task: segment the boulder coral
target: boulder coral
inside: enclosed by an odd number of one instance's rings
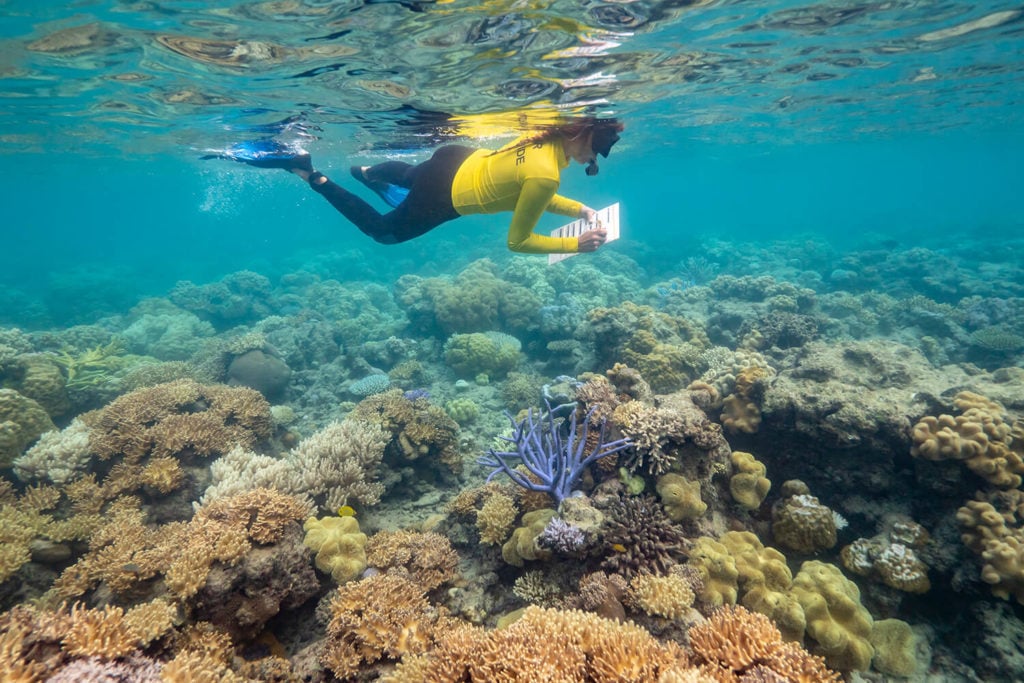
[[[588,328],[594,340],[600,362],[608,366],[621,361],[638,370],[654,390],[662,392],[676,391],[684,387],[699,375],[700,353],[711,346],[706,333],[701,325],[680,316],[673,316],[644,305],[625,302],[616,308],[594,308],[588,315]]]
[[[509,564],[521,567],[526,560],[545,560],[551,558],[551,551],[540,547],[537,542],[538,537],[557,513],[552,509],[543,509],[525,513],[522,518],[522,525],[514,530],[511,537],[502,547],[502,557]]]
[[[897,590],[912,593],[926,593],[931,587],[928,575],[928,568],[920,558],[919,552],[928,539],[928,534],[923,528],[913,522],[899,521],[886,531],[872,538],[860,538],[843,548],[840,554],[844,567],[850,572],[871,578]]]
[[[518,366],[521,357],[520,352],[521,344],[514,337],[497,333],[474,332],[465,334],[455,334],[448,338],[444,346],[444,363],[453,370],[458,377],[466,379],[474,378],[481,374],[496,378],[503,377]]]
[[[741,604],[751,610],[769,616],[780,630],[786,640],[798,641],[802,639],[806,623],[802,608],[793,596],[788,593],[792,583],[792,574],[782,553],[773,548],[765,547],[752,532],[731,531],[723,535],[720,541],[734,561],[738,575],[737,582]]]
[[[973,472],[993,485],[1005,489],[1017,488],[1021,485],[1024,472],[1024,440],[1013,435],[1024,433],[1024,422],[1018,420],[1012,425],[1003,419],[1007,412],[1001,405],[978,394],[963,391],[954,396],[954,405],[960,414],[956,416],[944,415],[923,417],[914,427],[911,454],[928,460],[960,460]]]
[[[776,542],[783,547],[805,554],[811,554],[834,547],[837,541],[837,531],[836,518],[833,511],[809,493],[805,485],[797,480],[793,480],[783,485],[783,498],[776,502],[772,509],[772,532]]]

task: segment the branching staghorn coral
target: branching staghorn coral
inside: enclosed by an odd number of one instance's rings
[[[573,412],[565,425],[567,432],[564,437],[560,425],[556,425],[549,405],[548,412],[535,420],[532,408],[525,419],[517,422],[509,415],[513,430],[513,436],[501,438],[514,445],[517,450],[499,452],[492,448],[487,455],[478,459],[479,464],[492,468],[488,481],[503,472],[516,484],[527,490],[548,493],[558,504],[571,494],[584,469],[592,462],[627,448],[631,442],[625,438],[605,443],[603,423],[595,443],[587,443],[592,415],[587,413],[579,429],[577,411]],[[529,476],[516,468],[523,465],[528,470]]]
[[[212,482],[202,498],[203,504],[236,493],[262,487],[272,488],[301,497],[334,514],[342,506],[357,503],[367,506],[376,504],[384,492],[384,486],[375,480],[387,441],[385,433],[379,425],[351,419],[333,423],[301,442],[282,458],[259,455],[237,447],[211,465]]]

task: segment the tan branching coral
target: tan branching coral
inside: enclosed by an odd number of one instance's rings
[[[675,451],[685,441],[683,417],[674,411],[633,400],[623,403],[616,408],[612,416],[613,423],[618,426],[623,435],[631,439],[636,453],[631,469],[635,470],[642,466],[649,474],[658,475],[665,473],[671,468]]]
[[[1013,426],[1004,421],[1005,409],[997,403],[977,394],[964,391],[954,396],[954,404],[960,414],[956,416],[944,415],[923,417],[914,427],[912,455],[934,461],[949,460],[960,460],[973,472],[995,486],[1008,489],[1020,487],[1024,473],[1024,442],[1013,436],[1022,430],[1020,419]]]
[[[422,589],[407,578],[391,573],[377,575],[341,586],[329,606],[331,618],[327,631],[327,642],[321,660],[338,678],[344,679],[354,675],[362,664],[371,664],[383,659],[396,660],[406,655],[414,655],[426,652],[433,643],[439,630],[439,616],[436,609],[429,604]]]
[[[398,531],[381,531],[369,538],[366,547],[368,565],[387,571],[399,571],[407,576],[426,591],[430,591],[453,579],[456,575],[459,559],[458,555],[447,538],[437,533],[402,530]]]
[[[512,497],[501,493],[489,496],[477,514],[476,521],[476,526],[479,531],[481,543],[489,545],[501,545],[507,540],[516,520],[519,511]]]
[[[829,670],[821,658],[811,655],[796,643],[783,643],[780,633],[769,618],[737,606],[719,608],[706,622],[693,626],[689,632],[689,641],[703,672],[708,673],[716,669],[731,672],[735,678],[715,679],[711,680],[756,681],[797,681],[801,683],[838,683],[841,679],[838,673]]]
[[[422,458],[429,462],[438,461],[457,473],[462,470],[462,462],[458,446],[459,425],[447,415],[444,409],[427,401],[418,401],[407,398],[399,388],[371,396],[360,402],[352,414],[353,418],[379,425],[391,436],[385,451],[391,456],[401,461],[416,461]]]
[[[272,423],[269,405],[259,392],[248,388],[214,385],[204,386],[192,380],[180,380],[134,391],[116,399],[101,411],[90,433],[90,446],[103,460],[122,455],[127,462],[136,462],[147,456],[204,457],[223,454],[235,446],[250,448],[271,435]]]
[[[691,610],[695,596],[689,581],[682,575],[674,573],[662,576],[643,573],[634,577],[630,582],[626,597],[630,606],[649,615],[661,617],[671,620],[679,620]]]
[[[140,646],[139,640],[124,618],[124,611],[119,607],[106,606],[101,609],[88,609],[77,603],[71,610],[68,630],[62,642],[65,651],[72,656],[83,657],[96,657],[107,660],[123,657]]]

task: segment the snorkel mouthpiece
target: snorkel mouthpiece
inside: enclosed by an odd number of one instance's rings
[[[599,173],[599,169],[596,160],[592,159],[587,165],[585,169],[586,175],[590,177],[595,176]]]

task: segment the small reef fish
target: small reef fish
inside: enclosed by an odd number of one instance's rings
[[[610,546],[615,552],[624,553],[628,550],[624,545],[619,543],[615,543]]]
[[[356,512],[354,508],[348,505],[344,505],[339,508],[337,512],[338,516],[343,517],[352,517],[356,516]]]

